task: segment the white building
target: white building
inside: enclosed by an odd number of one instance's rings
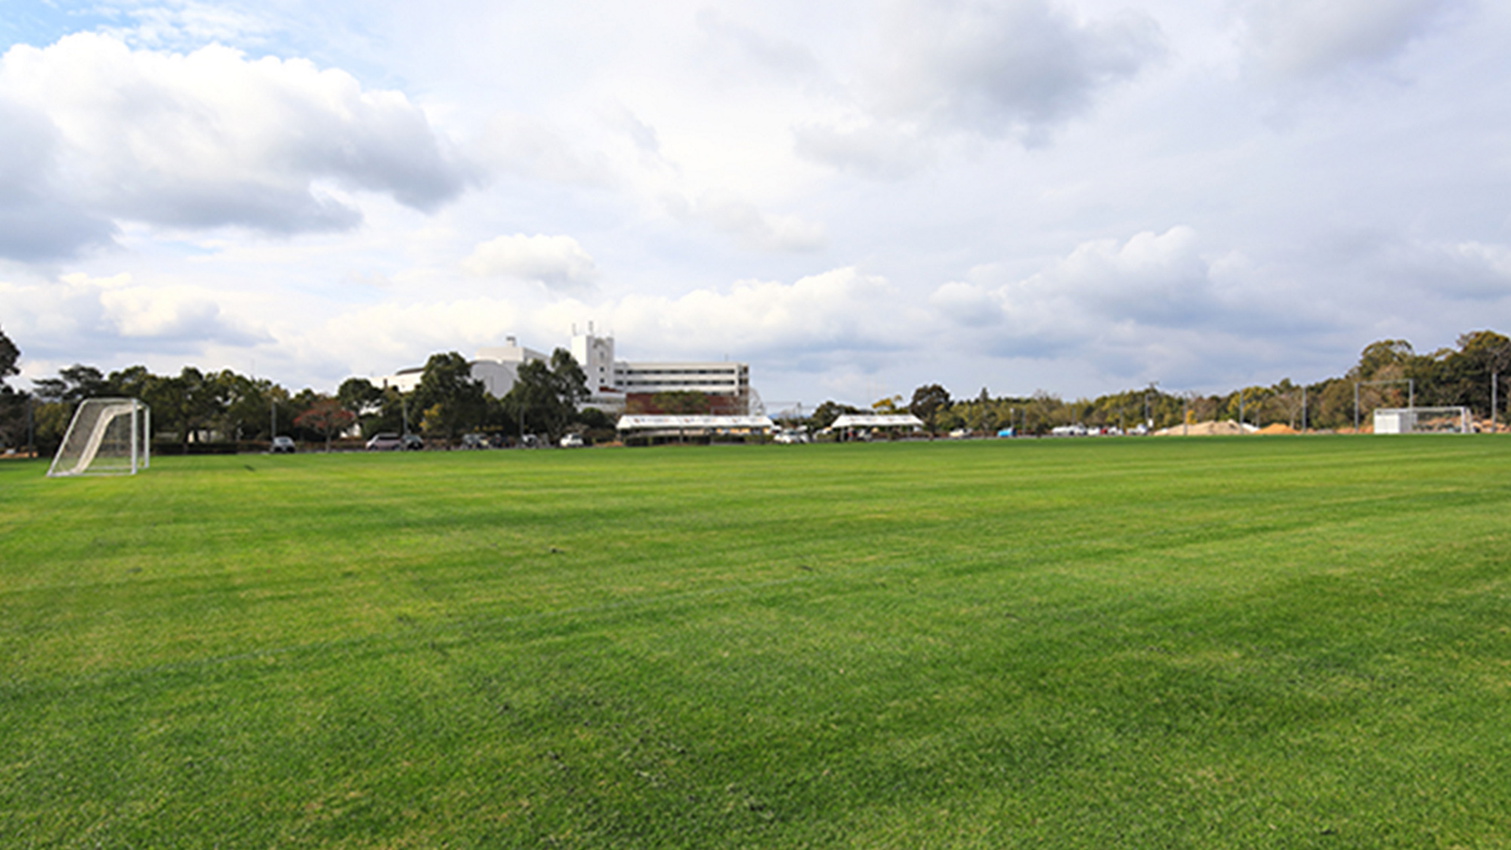
[[[485,391],[496,397],[502,397],[512,388],[517,378],[519,365],[532,360],[549,360],[549,355],[519,345],[515,336],[506,337],[506,345],[479,349],[474,360],[470,361],[472,379],[483,382]],[[418,385],[423,375],[424,366],[404,368],[391,375],[380,378],[377,383],[380,388],[393,388],[405,393],[412,392]]]
[[[651,394],[681,391],[691,391],[722,398],[724,407],[747,412],[751,396],[748,364],[723,361],[631,362],[616,361],[614,338],[595,336],[591,324],[587,333],[573,333],[569,350],[586,375],[590,396],[583,406],[596,407],[611,412],[623,412],[628,394]],[[489,395],[502,398],[514,386],[520,365],[533,360],[548,361],[550,355],[522,346],[511,335],[504,346],[480,348],[471,363],[473,379],[482,381]],[[409,393],[417,387],[424,370],[422,366],[402,369],[379,380],[379,386]]]
[[[588,333],[573,333],[570,351],[585,372],[592,397],[586,404],[609,410],[623,410],[627,395],[686,391],[727,398],[726,406],[748,412],[750,395],[749,364],[723,361],[632,362],[616,360],[614,338],[595,336],[590,325]]]

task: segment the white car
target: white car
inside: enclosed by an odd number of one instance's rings
[[[271,443],[270,449],[272,453],[295,453],[296,449],[296,445],[293,439],[287,436],[280,435],[274,437]]]
[[[563,448],[575,448],[584,447],[584,442],[580,434],[567,434],[562,437],[559,445]]]

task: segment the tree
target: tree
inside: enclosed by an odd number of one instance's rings
[[[295,419],[296,426],[313,430],[323,434],[325,441],[325,450],[328,454],[333,435],[342,432],[356,420],[356,415],[346,408],[336,399],[322,397]]]
[[[216,387],[214,394],[222,408],[216,418],[217,428],[225,438],[238,440],[253,439],[265,433],[268,440],[277,434],[266,433],[271,426],[270,418],[270,398],[273,385],[269,379],[254,379],[229,370],[224,370],[207,377]]]
[[[1393,379],[1403,376],[1405,367],[1415,355],[1413,349],[1409,341],[1388,339],[1378,341],[1366,346],[1355,369],[1357,380]],[[1393,372],[1387,376],[1380,375],[1382,371],[1394,367]]]
[[[219,386],[194,367],[185,365],[178,376],[168,377],[148,376],[140,397],[152,407],[154,425],[160,424],[176,433],[181,444],[188,445],[198,432],[211,427],[224,409]]]
[[[6,379],[20,373],[16,365],[20,358],[20,350],[0,328],[0,446],[10,446],[19,445],[23,440],[26,430],[26,418],[25,414],[26,396],[8,386]]]
[[[1025,407],[1023,420],[1025,433],[1043,435],[1058,425],[1069,424],[1064,401],[1039,388],[1033,395]]]
[[[384,392],[365,378],[353,377],[343,382],[338,389],[336,396],[343,408],[351,412],[358,422],[365,423],[381,415],[383,408]]]
[[[59,377],[38,379],[34,383],[35,394],[40,400],[48,402],[62,402],[73,404],[88,398],[105,396],[111,393],[111,384],[100,370],[92,366],[76,364],[59,370]]]
[[[20,357],[20,351],[0,327],[0,387],[5,386],[9,377],[19,374],[19,370],[16,365]]]
[[[560,438],[570,424],[578,418],[577,406],[589,397],[585,374],[568,350],[556,348],[549,362],[534,360],[521,364],[513,387],[502,401],[504,409],[511,422],[516,422],[533,433],[543,431],[554,441]]]
[[[923,421],[931,433],[937,432],[940,414],[948,411],[951,405],[951,399],[947,390],[939,384],[930,384],[916,388],[909,406],[909,411]]]
[[[830,400],[826,400],[817,407],[809,420],[809,427],[815,431],[822,430],[831,426],[840,416],[850,414],[858,414],[863,412],[858,408]]]
[[[659,413],[674,415],[693,415],[709,413],[711,408],[710,400],[707,394],[697,391],[678,390],[654,393],[650,399],[650,406],[654,410],[638,410],[634,412]]]
[[[448,446],[463,433],[480,425],[486,412],[486,395],[482,382],[471,378],[471,364],[457,351],[443,354],[434,354],[428,360],[419,384],[409,398],[409,409],[412,415],[417,411],[422,416],[426,435],[443,437]]]

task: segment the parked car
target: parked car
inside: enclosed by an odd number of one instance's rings
[[[585,446],[582,436],[578,434],[567,434],[562,437],[560,441],[560,446],[564,448],[576,448]]]
[[[423,448],[423,441],[418,435],[412,434],[401,435],[390,432],[376,434],[366,442],[366,449],[370,451],[389,450],[418,450]]]
[[[287,436],[280,435],[274,437],[271,443],[270,450],[273,453],[296,453],[296,445],[293,439]]]
[[[466,449],[486,449],[491,447],[486,435],[475,433],[470,433],[463,435],[461,442],[461,448]]]
[[[370,438],[366,444],[366,449],[370,451],[385,450],[397,450],[401,448],[403,444],[399,434],[395,433],[379,433]]]

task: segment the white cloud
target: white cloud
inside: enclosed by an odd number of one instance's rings
[[[870,96],[881,112],[942,126],[963,128],[990,135],[1008,133],[1034,143],[1058,123],[1085,111],[1097,93],[1108,85],[1131,77],[1164,52],[1163,36],[1153,17],[1130,11],[1101,19],[1083,20],[1047,0],[1013,0],[992,3],[969,0],[904,0],[893,5],[887,20],[884,45],[870,80]]]
[[[515,234],[495,237],[476,246],[473,252],[462,261],[462,268],[470,274],[481,277],[504,277],[541,282],[551,289],[565,291],[580,289],[590,284],[598,273],[593,259],[574,238],[560,235],[556,236]]]
[[[155,48],[177,48],[183,45],[200,45],[213,42],[234,43],[263,39],[273,34],[273,29],[261,18],[230,7],[186,0],[171,0],[163,4],[124,5],[114,9],[96,7],[124,20],[125,24],[102,27],[100,31],[129,43]]]
[[[682,356],[703,359],[719,354],[789,358],[819,350],[854,350],[898,347],[907,330],[907,315],[890,304],[897,290],[884,279],[849,267],[802,278],[790,284],[772,281],[739,281],[726,290],[698,289],[677,297],[629,296],[601,308],[600,318],[627,342],[644,351],[654,345],[658,356]]]
[[[772,214],[764,212],[754,204],[723,193],[710,192],[703,195],[692,209],[692,214],[725,233],[732,235],[745,247],[761,251],[796,252],[812,251],[823,247],[826,238],[824,226],[795,215]]]
[[[1324,3],[1311,0],[1250,0],[1246,13],[1250,46],[1269,70],[1285,76],[1309,76],[1352,67],[1384,63],[1401,53],[1409,44],[1431,32],[1446,16],[1463,6],[1462,0],[1333,0]]]
[[[129,273],[97,278],[83,273],[68,273],[53,281],[28,285],[0,281],[0,301],[6,304],[13,335],[26,341],[24,350],[31,356],[67,362],[115,361],[123,353],[166,352],[185,355],[203,351],[209,346],[247,346],[270,340],[269,335],[236,315],[253,299],[219,293],[200,287],[180,284],[152,285],[139,282]]]
[[[73,254],[89,247],[109,244],[117,229],[107,218],[70,196],[62,187],[63,175],[58,162],[58,131],[43,112],[12,101],[0,92],[0,190],[0,256],[29,261]]]
[[[365,90],[352,76],[301,60],[249,59],[237,51],[213,45],[185,54],[132,50],[116,38],[77,33],[43,49],[15,45],[0,60],[0,100],[9,116],[20,116],[27,155],[42,166],[0,205],[0,216],[38,207],[26,197],[44,198],[65,219],[48,242],[63,256],[103,239],[114,221],[133,221],[202,229],[232,225],[273,233],[349,229],[363,218],[349,192],[383,193],[410,207],[429,211],[459,194],[469,177],[419,111],[401,93]]]
[[[706,6],[696,12],[696,21],[699,27],[709,38],[718,56],[731,53],[747,61],[744,66],[759,68],[780,79],[797,80],[800,84],[813,80],[819,73],[819,62],[813,52],[797,42],[768,34],[757,29],[734,20],[722,11]]]
[[[920,135],[916,127],[903,122],[867,120],[856,123],[806,123],[793,128],[794,150],[800,156],[835,168],[869,176],[891,178],[904,176],[913,172],[933,158],[933,149]]]
[[[1148,347],[1156,337],[1172,334],[1223,335],[1264,334],[1282,336],[1317,330],[1313,309],[1293,301],[1291,288],[1254,279],[1242,255],[1229,252],[1215,257],[1202,250],[1200,236],[1189,226],[1175,226],[1162,233],[1142,232],[1126,240],[1101,239],[1083,243],[1044,270],[1026,278],[991,284],[999,274],[992,266],[976,270],[975,280],[949,282],[933,291],[929,304],[952,324],[982,335],[990,349],[1001,356],[1060,356],[1073,349],[1080,355],[1106,360],[1128,354],[1118,339],[1141,340]]]

